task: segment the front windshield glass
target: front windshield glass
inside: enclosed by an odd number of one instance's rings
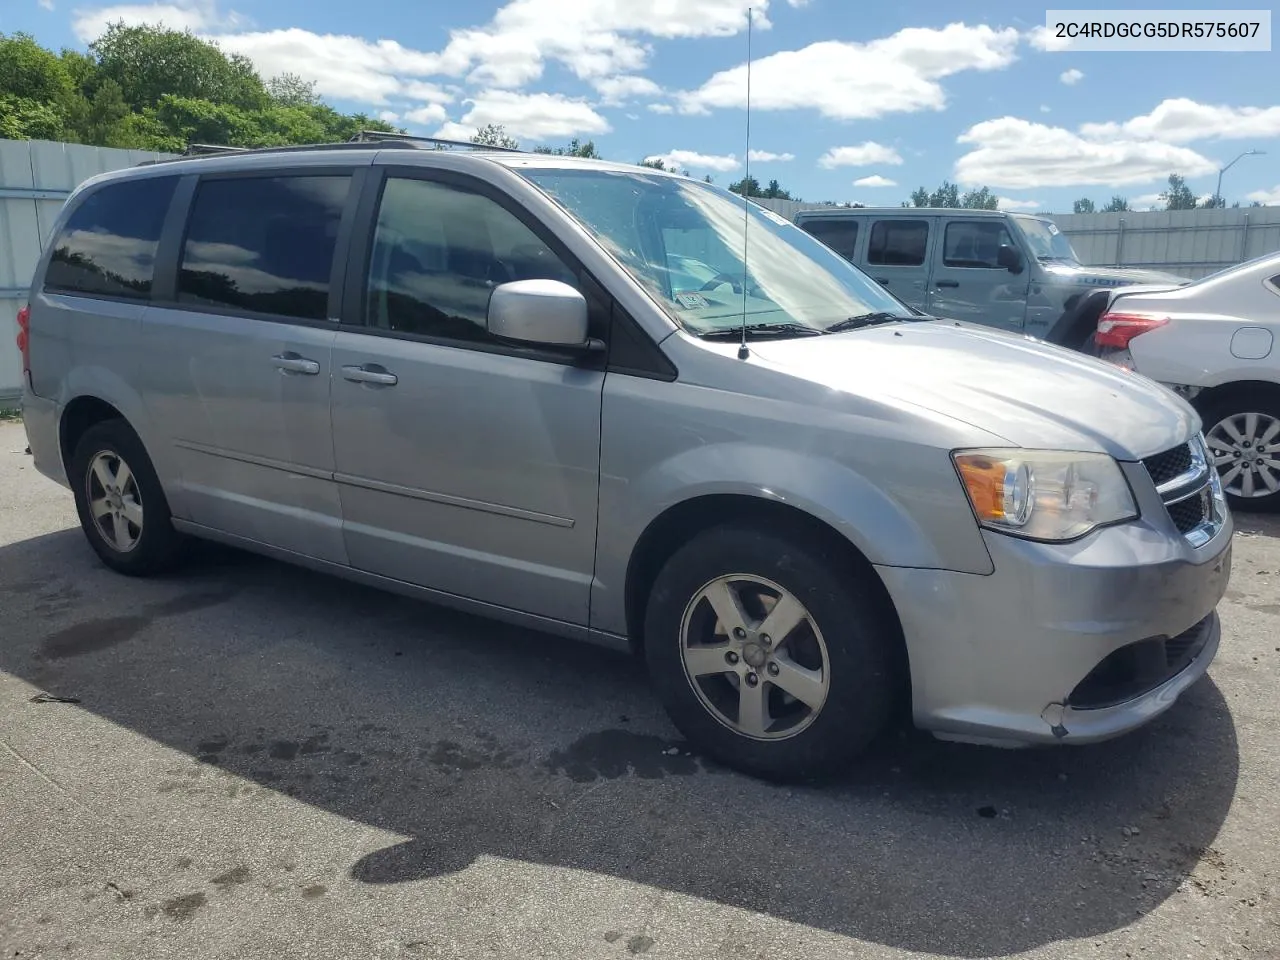
[[[1068,239],[1052,221],[1026,217],[1015,217],[1014,222],[1018,225],[1036,257],[1042,260],[1064,260],[1075,263],[1080,262]]]
[[[916,313],[832,250],[789,222],[753,203],[749,204],[748,269],[744,270],[744,214],[742,198],[706,184],[645,172],[528,167],[519,170],[589,230],[639,283],[646,287],[677,324],[700,336],[740,327],[745,310],[747,325],[786,325],[821,330],[852,317],[887,314],[904,319],[920,319]]]

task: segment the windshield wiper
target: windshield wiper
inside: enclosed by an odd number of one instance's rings
[[[862,328],[880,324],[901,321],[913,321],[919,319],[928,319],[924,317],[919,318],[882,311],[877,311],[847,318],[824,328],[825,332],[831,333]]]
[[[789,322],[767,323],[748,324],[744,327],[740,326],[709,331],[699,334],[701,338],[711,340],[741,340],[744,328],[748,338],[760,337],[810,336],[823,334],[824,330]]]

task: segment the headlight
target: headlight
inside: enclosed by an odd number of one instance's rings
[[[1076,539],[1097,527],[1138,517],[1131,491],[1116,461],[1107,455],[1070,452],[1006,449],[957,451],[952,457],[981,526],[1034,540],[1065,541]]]

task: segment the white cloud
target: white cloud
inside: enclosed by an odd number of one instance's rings
[[[1068,130],[1008,116],[975,124],[957,139],[971,149],[956,162],[955,179],[962,184],[1022,189],[1082,185],[1116,186],[1150,182],[1176,172],[1191,178],[1217,171],[1215,163],[1188,148],[1156,142],[1125,139],[1102,141],[1087,140]]]
[[[794,154],[788,153],[776,153],[768,151],[758,150],[750,150],[748,154],[749,159],[754,162],[788,162],[795,159]]]
[[[401,116],[394,111],[390,110],[383,110],[378,113],[378,118],[389,124],[396,124],[400,122]]]
[[[51,11],[55,9],[54,0],[38,0],[38,4],[43,10]]]
[[[1006,197],[997,197],[997,208],[1001,210],[1012,211],[1026,211],[1039,209],[1043,206],[1039,201],[1033,200],[1022,200]]]
[[[1080,81],[1084,76],[1083,72],[1075,68],[1070,68],[1059,75],[1059,81],[1068,86],[1074,85]]]
[[[737,169],[741,164],[734,155],[709,155],[691,151],[677,149],[661,155],[653,155],[643,158],[647,160],[662,160],[667,169],[705,169],[726,172]]]
[[[1129,205],[1132,210],[1139,211],[1143,211],[1158,208],[1162,208],[1165,202],[1163,196],[1158,193],[1149,193],[1135,197],[1129,201]]]
[[[369,41],[359,37],[333,34],[321,35],[297,28],[262,32],[213,35],[223,50],[247,55],[265,78],[289,72],[315,83],[317,92],[322,96],[377,105],[385,104],[394,96],[421,96],[423,92],[440,89],[415,79],[445,72],[445,65],[437,55],[411,49],[390,40]]]
[[[75,10],[72,19],[72,31],[82,43],[89,43],[105,33],[110,24],[121,21],[128,25],[161,24],[171,29],[198,32],[223,28],[232,28],[245,23],[244,18],[233,12],[221,15],[214,0],[176,0],[168,3],[128,3],[99,8]],[[46,9],[52,9],[51,2]]]
[[[872,141],[868,141],[859,145],[835,147],[827,151],[818,161],[820,166],[829,169],[841,166],[868,166],[880,164],[901,165],[903,160],[899,153],[891,147]]]
[[[1026,34],[1026,38],[1033,47],[1042,51],[1053,52],[1067,49],[1071,43],[1069,39],[1056,37],[1054,31],[1049,30],[1046,25],[1042,24],[1034,28]]]
[[[447,118],[447,111],[441,104],[428,104],[406,112],[403,116],[404,121],[408,123],[422,126],[444,122]],[[395,122],[393,119],[387,122]]]
[[[1259,190],[1247,194],[1246,199],[1253,201],[1259,202],[1265,205],[1280,205],[1280,183],[1278,185],[1268,190]]]
[[[665,115],[673,114],[674,109],[671,105],[663,103],[652,103],[647,106],[648,110],[656,114]]]
[[[824,116],[836,119],[870,119],[892,113],[945,108],[946,95],[938,80],[962,71],[1003,69],[1015,59],[1018,31],[954,23],[942,28],[906,28],[890,36],[866,43],[826,41],[764,57],[752,65],[752,108],[761,110],[814,109]],[[713,108],[744,107],[746,98],[746,66],[742,64],[715,74],[697,89],[679,94],[681,111],[692,114],[704,113]]]
[[[1042,104],[1039,108],[1040,112],[1046,114],[1051,112],[1051,108],[1047,105]]]
[[[658,84],[648,78],[634,75],[617,75],[619,76],[604,77],[594,80],[593,85],[602,97],[602,102],[607,105],[621,105],[631,98],[662,95],[662,91]]]
[[[897,186],[897,182],[880,175],[872,175],[866,177],[860,178],[853,181],[854,187],[862,187],[877,188]]]
[[[1159,140],[1168,143],[1189,143],[1197,140],[1263,138],[1280,136],[1280,106],[1266,108],[1207,105],[1185,98],[1163,100],[1148,114],[1120,123],[1094,123],[1081,125],[1081,135],[1095,139],[1108,139],[1119,137]]]
[[[637,37],[677,38],[726,37],[745,31],[747,7],[755,6],[754,24],[757,29],[769,29],[768,0],[657,0],[649,5],[617,0],[580,0],[572,5],[559,0],[510,0],[485,27],[454,31],[441,55],[458,75],[466,74],[471,81],[503,87],[518,87],[541,77],[546,60],[559,61],[580,78],[589,79],[633,72],[646,66],[650,50]]]
[[[98,37],[112,21],[160,23],[175,29],[188,29],[218,41],[224,49],[249,56],[265,78],[289,71],[314,82],[322,96],[378,105],[404,93],[409,81],[431,76],[460,78],[483,89],[517,89],[539,78],[548,62],[559,62],[581,79],[603,82],[606,89],[619,78],[632,95],[655,95],[634,73],[644,68],[651,54],[649,40],[732,36],[745,30],[747,8],[753,5],[755,28],[769,29],[768,0],[657,0],[648,6],[619,0],[581,0],[570,6],[559,0],[508,0],[485,25],[452,31],[443,47],[434,52],[408,48],[392,40],[368,40],[354,35],[322,34],[298,28],[248,32],[245,19],[234,13],[219,14],[216,0],[161,0],[155,3],[136,2],[76,11],[72,28],[83,43]]]
[[[480,128],[492,123],[503,126],[511,137],[536,141],[585,134],[608,133],[611,128],[608,122],[585,101],[568,98],[560,94],[536,93],[525,94],[508,91],[493,90],[483,92],[468,101],[469,109],[459,122],[446,124],[449,132],[437,132],[437,136],[467,140]]]

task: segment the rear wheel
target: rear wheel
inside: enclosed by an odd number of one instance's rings
[[[1246,512],[1272,512],[1280,510],[1280,395],[1260,391],[1248,392],[1241,391],[1211,399],[1201,410],[1206,439],[1231,507]]]
[[[88,428],[75,446],[69,472],[80,522],[90,544],[105,565],[122,574],[141,576],[153,575],[173,565],[182,541],[173,527],[167,501],[148,455],[134,431],[122,420],[108,420]]]
[[[735,769],[773,780],[816,779],[840,773],[881,732],[890,716],[897,690],[894,654],[897,634],[880,598],[863,578],[870,576],[821,543],[769,530],[734,524],[705,531],[678,550],[659,573],[647,607],[644,650],[656,689],[675,725],[702,752]]]

